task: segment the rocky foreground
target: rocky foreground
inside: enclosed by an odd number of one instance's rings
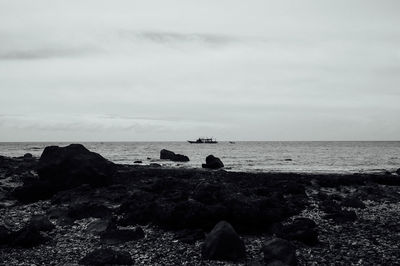
[[[155,166],[116,165],[97,154],[89,151],[81,145],[71,145],[64,148],[47,146],[40,159],[27,155],[17,158],[0,157],[0,265],[104,265],[108,264],[135,265],[400,265],[400,173],[340,175],[318,175],[265,173],[261,174],[228,172],[221,170],[197,169],[169,169]]]

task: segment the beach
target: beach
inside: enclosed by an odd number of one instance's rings
[[[78,145],[69,150],[57,149],[49,150],[40,158],[28,155],[21,157],[0,157],[1,204],[0,213],[0,227],[3,238],[0,250],[3,265],[78,265],[86,255],[100,248],[107,248],[130,255],[133,265],[286,265],[367,265],[400,265],[399,252],[400,228],[398,224],[400,176],[396,172],[343,174],[283,173],[255,173],[195,168],[174,168],[158,165],[115,164]],[[206,254],[204,247],[209,240],[207,235],[221,221],[225,221],[231,225],[245,246],[245,256],[218,259]],[[270,258],[266,244],[275,239],[283,239],[291,249],[285,256],[295,253],[295,260],[287,261],[279,257]],[[46,230],[31,226],[33,217],[48,226]]]

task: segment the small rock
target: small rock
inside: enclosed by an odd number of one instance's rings
[[[34,215],[33,217],[32,215],[30,222],[29,220],[29,225],[33,227],[34,227],[40,231],[50,231],[54,229],[55,228],[54,224],[50,222],[47,216],[43,215]]]
[[[161,167],[161,165],[157,163],[150,163],[151,168],[152,167],[156,167],[157,168]]]
[[[96,234],[117,229],[116,225],[113,220],[107,219],[104,220],[102,219],[98,220],[93,221],[87,225],[87,231]]]
[[[246,255],[245,247],[244,243],[237,234],[231,225],[224,221],[219,222],[207,236],[202,247],[202,255],[204,259],[217,260],[221,260],[236,261],[245,257]]]
[[[140,160],[138,160],[134,161],[135,164],[139,164],[144,163]]]
[[[145,234],[141,227],[137,227],[133,230],[129,229],[121,229],[123,230],[118,229],[106,231],[102,233],[101,234],[101,240],[103,243],[110,244],[117,244],[126,242],[140,239],[145,237]]]
[[[125,251],[117,251],[110,248],[103,248],[92,251],[83,258],[79,261],[79,264],[84,265],[131,265],[134,263],[129,253]]]
[[[346,207],[359,208],[363,209],[366,208],[365,204],[360,200],[354,197],[348,197],[350,198],[345,198],[342,202],[342,206]]]
[[[264,260],[267,265],[288,265],[293,266],[297,265],[296,251],[294,246],[286,240],[278,238],[273,238],[265,243],[262,249],[264,256]]]
[[[44,237],[37,228],[29,225],[27,225],[18,231],[11,234],[12,241],[12,245],[21,247],[28,248],[39,245],[47,241],[47,237]]]
[[[2,225],[0,225],[0,245],[9,243],[10,239],[11,233],[9,229]]]
[[[315,231],[316,226],[315,222],[313,220],[306,218],[298,218],[293,221],[293,223],[288,225],[284,227],[282,231],[283,233],[283,238],[290,240],[295,240],[300,241],[306,244],[311,246],[315,245],[319,242],[318,239],[318,234],[316,230]]]

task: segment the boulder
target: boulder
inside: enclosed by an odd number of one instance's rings
[[[79,264],[84,265],[133,265],[134,263],[129,253],[125,251],[117,251],[110,248],[101,248],[91,252],[79,261]]]
[[[8,244],[10,240],[11,232],[9,229],[2,225],[0,225],[0,245],[7,244]]]
[[[88,224],[86,230],[94,234],[99,234],[107,231],[116,230],[117,228],[117,227],[114,221],[110,219],[98,219],[100,220],[95,220]]]
[[[101,218],[106,218],[111,217],[112,212],[109,208],[102,204],[94,202],[90,202],[88,203],[79,203],[73,204],[69,207],[68,212],[68,216],[72,218],[73,219],[77,220],[90,217]]]
[[[145,237],[145,234],[141,227],[137,227],[134,229],[119,229],[107,230],[100,235],[101,242],[107,244],[118,244],[130,241],[141,239]]]
[[[207,236],[202,247],[202,256],[204,259],[215,260],[221,260],[236,261],[245,258],[246,252],[244,243],[237,234],[232,226],[228,223],[224,221],[219,222]]]
[[[202,167],[204,168],[213,169],[217,169],[222,168],[225,166],[219,158],[212,155],[210,155],[206,157],[206,164],[202,164]]]
[[[39,245],[47,241],[49,239],[48,238],[42,235],[39,230],[35,227],[30,225],[26,225],[26,226],[19,230],[11,234],[12,242],[10,243],[14,246],[28,248]]]
[[[318,240],[318,234],[316,230],[315,231],[316,226],[315,222],[313,220],[306,218],[296,218],[291,224],[284,226],[283,230],[282,231],[282,237],[289,240],[296,240],[304,243],[308,245],[312,246],[316,245],[319,241]]]
[[[400,175],[400,168],[396,170],[396,172],[399,176]]]
[[[38,168],[38,173],[41,180],[46,180],[56,187],[58,191],[78,186],[82,184],[87,184],[99,186],[106,185],[110,185],[112,176],[115,172],[115,164],[107,160],[98,154],[90,151],[80,144],[72,144],[66,147],[50,146],[45,148],[40,158]]]
[[[342,206],[347,207],[358,208],[362,209],[366,208],[365,204],[359,199],[354,197],[348,197],[350,198],[345,198],[342,202]]]
[[[33,215],[30,220],[29,223],[30,226],[34,227],[40,231],[50,231],[54,229],[55,228],[54,224],[50,222],[47,216],[43,215]]]
[[[278,238],[274,238],[264,243],[262,250],[264,254],[264,261],[266,265],[280,265],[279,263],[282,263],[284,265],[294,266],[297,265],[296,251],[294,246],[286,240]]]
[[[142,164],[144,162],[140,160],[137,160],[133,162],[136,164]]]
[[[25,159],[29,159],[33,158],[33,155],[31,153],[27,153],[23,155],[24,160]]]
[[[189,161],[189,158],[187,156],[179,154],[175,154],[174,152],[164,149],[163,148],[160,152],[160,159],[167,160],[175,161],[180,162],[185,162]]]

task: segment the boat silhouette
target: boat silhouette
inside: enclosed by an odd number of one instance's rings
[[[194,144],[214,144],[218,143],[215,139],[209,138],[198,138],[197,140],[193,141],[188,140],[189,143]]]

